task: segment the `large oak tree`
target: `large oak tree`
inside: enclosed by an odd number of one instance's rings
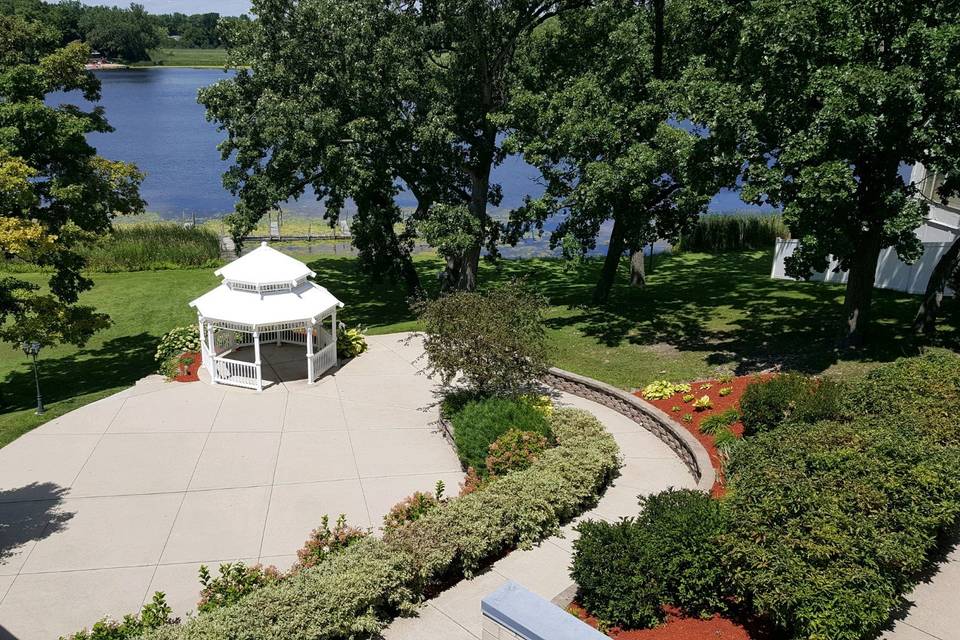
[[[47,345],[63,342],[82,344],[92,333],[106,324],[108,318],[89,307],[76,304],[80,294],[94,285],[82,272],[85,263],[76,246],[82,239],[107,232],[115,215],[142,212],[144,204],[138,193],[142,175],[133,165],[103,159],[86,140],[87,133],[112,131],[100,106],[86,112],[73,104],[51,105],[44,101],[52,91],[75,91],[91,102],[99,98],[100,82],[84,68],[90,48],[76,43],[57,49],[59,33],[43,25],[15,16],[0,16],[0,251],[5,259],[18,260],[51,270],[48,294],[35,285],[12,275],[0,278],[0,338],[16,344],[23,340],[35,340]]]
[[[529,38],[520,58],[518,84],[505,122],[512,129],[509,146],[522,152],[526,160],[539,168],[546,182],[545,194],[513,213],[510,226],[513,239],[533,226],[542,229],[547,218],[561,218],[551,237],[551,244],[579,254],[594,248],[602,224],[613,221],[606,257],[593,297],[595,304],[607,301],[621,258],[626,250],[642,261],[641,248],[659,239],[676,240],[681,230],[699,217],[720,185],[722,164],[707,153],[712,147],[704,133],[681,127],[677,119],[684,102],[676,100],[677,85],[668,79],[678,76],[683,56],[664,56],[663,35],[669,33],[671,47],[682,48],[685,16],[669,2],[665,29],[662,3],[609,0],[585,9],[567,13]],[[734,179],[728,167],[727,180]]]
[[[903,260],[917,259],[922,248],[913,230],[921,224],[928,208],[917,196],[918,186],[902,178],[901,165],[919,162],[946,176],[944,195],[956,192],[960,182],[960,4],[954,2],[904,2],[900,0],[731,0],[701,3],[700,41],[706,44],[701,64],[689,72],[692,99],[714,126],[731,132],[727,139],[736,142],[745,159],[744,199],[782,206],[786,223],[801,246],[787,262],[787,274],[803,278],[826,268],[831,255],[847,273],[843,343],[853,347],[863,343],[869,323],[876,267],[881,250],[892,246]]]

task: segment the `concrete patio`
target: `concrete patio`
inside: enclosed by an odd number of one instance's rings
[[[239,560],[289,567],[302,543],[324,514],[345,514],[352,525],[377,528],[391,506],[416,490],[430,490],[439,479],[454,491],[463,477],[455,454],[433,425],[437,410],[422,410],[434,401],[433,385],[412,362],[422,353],[418,343],[406,344],[403,336],[373,336],[368,352],[310,386],[300,377],[305,365],[301,347],[290,345],[264,347],[265,375],[271,382],[263,393],[202,383],[167,383],[153,377],[123,392],[58,418],[0,450],[0,637],[45,640],[89,626],[99,618],[134,612],[158,590],[164,591],[178,616],[196,608],[199,565]]]

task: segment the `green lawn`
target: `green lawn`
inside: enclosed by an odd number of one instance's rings
[[[833,349],[841,316],[842,287],[769,280],[770,252],[713,255],[696,254],[656,257],[646,290],[625,286],[626,264],[606,308],[586,306],[600,266],[596,260],[572,267],[560,261],[543,259],[508,261],[483,266],[482,283],[492,283],[523,276],[550,298],[547,323],[554,365],[626,388],[639,387],[654,379],[686,380],[709,376],[719,368],[748,372],[777,364],[813,373],[848,374],[919,350],[905,330],[916,307],[916,297],[885,291],[876,291],[876,321],[870,346],[860,353],[844,354]],[[81,299],[112,316],[114,324],[81,349],[66,346],[43,351],[40,362],[44,395],[53,416],[130,384],[154,370],[153,352],[160,336],[174,326],[196,321],[188,302],[217,283],[211,269],[95,274],[96,287]],[[386,282],[372,283],[358,271],[355,258],[295,254],[306,260],[318,274],[316,279],[347,304],[341,317],[350,324],[361,324],[373,334],[416,329],[403,289]],[[41,422],[32,413],[34,398],[32,372],[21,352],[3,346],[0,352],[0,447]],[[425,284],[435,286],[442,262],[433,256],[418,256],[417,264]],[[936,344],[955,349],[959,332],[946,322]],[[26,278],[41,283],[47,276],[31,273]],[[956,319],[957,311],[951,302],[946,317]]]
[[[150,59],[136,63],[132,66],[156,66],[193,67],[224,67],[226,60],[226,49],[220,49],[160,48],[149,50]]]

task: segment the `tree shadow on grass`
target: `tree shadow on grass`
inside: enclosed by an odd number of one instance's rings
[[[307,264],[317,274],[314,280],[325,287],[346,305],[339,317],[349,324],[359,324],[365,327],[376,327],[416,321],[415,315],[410,306],[408,295],[403,285],[389,278],[377,281],[362,273],[357,258],[335,258],[325,257]],[[435,295],[439,287],[436,274],[442,266],[442,260],[429,258],[418,258],[415,263],[423,285],[430,295]]]
[[[740,373],[776,366],[817,374],[841,361],[883,362],[918,353],[927,345],[957,347],[957,332],[946,322],[940,335],[932,342],[917,340],[908,329],[919,302],[916,296],[877,289],[874,300],[874,321],[867,347],[856,351],[838,350],[839,329],[843,323],[843,287],[821,283],[774,280],[769,277],[772,256],[768,251],[712,255],[690,254],[658,256],[645,289],[629,287],[626,261],[622,266],[609,302],[602,306],[587,305],[599,272],[600,262],[592,259],[573,269],[560,261],[504,262],[495,270],[499,278],[524,276],[557,305],[565,305],[568,311],[546,320],[550,329],[571,329],[607,348],[630,344],[653,348],[665,344],[684,352],[700,352],[708,365],[723,366]],[[949,301],[943,317],[952,315]]]
[[[43,482],[26,485],[22,487],[0,491],[0,563],[4,562],[31,542],[43,539],[64,529],[74,514],[60,509],[67,490],[55,483]]]
[[[90,393],[133,384],[139,379],[154,372],[156,368],[154,355],[158,341],[156,337],[146,333],[113,338],[96,347],[84,348],[67,355],[56,357],[44,357],[42,351],[38,361],[41,391],[45,402],[55,402]],[[28,409],[36,406],[36,392],[32,365],[25,359],[21,367],[7,374],[1,385],[0,413]]]

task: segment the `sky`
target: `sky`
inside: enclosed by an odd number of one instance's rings
[[[177,12],[188,14],[215,12],[225,15],[238,15],[248,12],[250,7],[250,0],[137,0],[138,4],[143,4],[148,12],[156,14],[165,14]],[[109,5],[125,7],[129,6],[131,0],[80,0],[86,5]]]

